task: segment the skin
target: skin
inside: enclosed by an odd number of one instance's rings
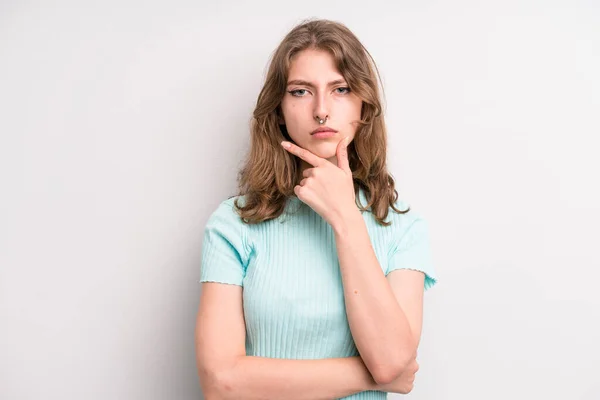
[[[328,82],[342,78],[328,53],[308,50],[297,54],[291,65],[290,78],[312,81],[315,88],[295,84],[287,89],[304,89],[295,97],[288,93],[282,101],[283,118],[294,144],[284,149],[302,160],[302,167],[295,193],[331,224],[334,229],[343,282],[349,324],[361,356],[312,360],[294,360],[247,356],[245,352],[245,326],[242,287],[214,282],[203,282],[195,333],[196,353],[199,379],[206,399],[232,400],[245,399],[284,398],[292,400],[307,400],[341,398],[365,390],[379,390],[406,394],[412,390],[418,366],[416,354],[421,333],[424,274],[411,270],[395,270],[385,277],[372,248],[365,223],[355,204],[351,173],[348,163],[346,137],[352,140],[356,131],[355,121],[360,117],[361,100],[341,89],[343,84],[328,86]],[[314,115],[330,117],[325,125],[338,130],[338,134],[328,139],[315,139],[309,133],[319,126]]]
[[[333,227],[342,277],[347,314],[354,340],[363,360],[377,383],[382,384],[390,383],[400,377],[407,367],[415,362],[421,327],[424,273],[412,270],[399,270],[385,276],[373,249],[365,222],[356,205],[351,169],[349,165],[347,147],[356,132],[356,119],[360,117],[361,100],[348,90],[342,77],[335,67],[333,58],[328,52],[316,50],[306,50],[296,55],[291,64],[288,81],[288,92],[282,101],[283,116],[289,135],[296,144],[285,141],[281,143],[284,149],[301,160],[301,180],[293,189],[300,200],[307,204]],[[339,130],[337,134],[326,139],[312,138],[311,133],[318,125],[315,115],[322,118],[327,115],[331,118],[329,126]],[[297,80],[312,82],[300,84]]]
[[[361,114],[362,100],[351,91],[343,77],[336,67],[333,58],[330,53],[322,50],[307,49],[298,53],[292,58],[289,72],[286,93],[281,103],[283,117],[279,122],[286,125],[287,130],[294,143],[320,157],[325,159],[337,166],[336,148],[342,138],[347,137],[353,140],[357,127],[356,121],[360,119]],[[311,136],[311,132],[321,126],[332,128],[338,131],[335,135],[329,138],[319,139]],[[301,172],[312,166],[302,159]],[[305,84],[290,83],[297,80],[313,83],[313,87]],[[315,116],[323,119],[328,116],[327,121],[320,126]],[[328,84],[339,80],[343,81],[333,85]]]
[[[373,249],[364,218],[355,203],[351,172],[348,162],[347,147],[341,139],[336,148],[337,166],[305,149],[285,141],[281,145],[288,151],[314,167],[303,170],[304,178],[294,189],[298,198],[307,204],[332,226],[334,234],[342,278],[347,316],[354,341],[365,364],[377,384],[387,384],[396,380],[415,362],[421,330],[424,276],[423,272],[407,269],[394,271],[385,276]]]

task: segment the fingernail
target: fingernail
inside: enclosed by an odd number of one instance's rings
[[[288,148],[290,147],[290,143],[286,141],[282,141],[281,144],[284,148]]]

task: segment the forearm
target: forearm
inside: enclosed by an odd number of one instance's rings
[[[203,388],[207,400],[236,400],[273,399],[300,400],[333,399],[348,396],[355,393],[367,390],[375,390],[377,386],[360,357],[336,358],[312,360],[299,360],[281,359],[247,356],[241,356],[231,368],[218,374],[219,378],[212,382],[210,387]]]
[[[344,219],[334,226],[335,237],[343,284],[347,316],[354,340],[363,360],[377,381],[393,379],[416,353],[416,349],[409,323],[392,290],[378,261],[370,240],[367,227],[359,210],[355,213],[347,214]]]

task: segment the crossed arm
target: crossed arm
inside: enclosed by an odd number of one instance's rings
[[[215,283],[203,283],[195,334],[198,371],[201,386],[206,400],[249,399],[288,399],[292,400],[341,398],[365,390],[390,390],[396,380],[401,379],[404,368],[414,360],[421,333],[424,275],[421,271],[395,270],[385,277],[373,251],[361,214],[347,220],[348,225],[334,227],[346,300],[346,311],[354,340],[361,357],[308,360],[293,360],[245,356],[245,325],[243,315],[242,290],[240,286]]]
[[[238,286],[210,282],[203,283],[196,329],[196,350],[199,380],[206,400],[253,399],[281,399],[298,400],[331,399],[343,397],[365,390],[376,390],[377,386],[360,357],[339,358],[312,360],[293,360],[245,356],[245,327],[242,304],[242,288]]]

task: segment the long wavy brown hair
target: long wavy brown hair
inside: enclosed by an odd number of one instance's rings
[[[276,218],[284,211],[288,198],[294,195],[294,187],[297,183],[301,160],[283,149],[279,143],[283,140],[292,141],[284,125],[279,125],[279,119],[282,115],[281,102],[285,93],[291,60],[294,55],[306,49],[326,50],[331,54],[339,71],[346,80],[350,89],[362,100],[361,116],[354,139],[348,147],[349,164],[352,172],[357,205],[361,211],[371,211],[380,225],[388,226],[392,223],[385,221],[390,207],[397,213],[407,213],[411,208],[401,211],[395,207],[398,195],[393,178],[386,169],[387,137],[378,83],[382,83],[379,72],[371,55],[357,38],[344,24],[335,21],[310,19],[302,22],[290,31],[272,54],[266,78],[257,100],[250,126],[251,136],[249,152],[238,175],[239,196],[245,196],[244,204],[239,204],[239,198],[234,201],[243,222],[253,224]],[[358,193],[360,188],[364,190],[366,205],[361,205]]]

